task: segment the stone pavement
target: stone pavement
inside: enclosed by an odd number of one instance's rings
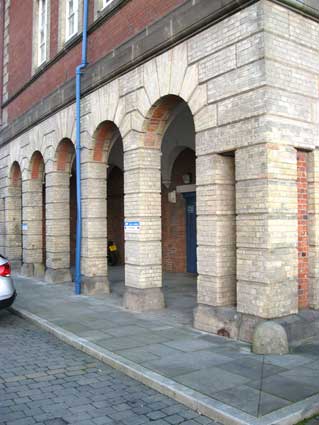
[[[15,304],[16,308],[25,310],[79,337],[81,342],[86,341],[99,349],[113,353],[119,359],[130,361],[137,369],[151,371],[174,383],[180,388],[205,396],[207,402],[230,415],[235,421],[230,423],[227,418],[221,419],[226,423],[258,424],[279,423],[292,424],[319,411],[319,339],[295,348],[291,354],[284,356],[260,356],[250,353],[250,345],[194,330],[190,326],[185,310],[179,313],[177,308],[169,308],[164,311],[135,314],[121,308],[119,295],[115,290],[115,295],[94,297],[74,296],[71,285],[55,285],[32,281],[31,279],[15,278],[16,284],[19,295]],[[291,417],[282,423],[281,417]]]
[[[0,315],[0,393],[0,425],[64,425],[68,424],[87,425],[150,425],[217,425],[217,423],[199,414],[113,369],[85,354],[67,345],[48,333],[8,312],[2,311]]]

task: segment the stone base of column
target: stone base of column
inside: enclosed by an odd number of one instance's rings
[[[202,304],[198,304],[194,311],[194,327],[200,330],[219,335],[241,340],[247,342],[252,342],[254,331],[257,325],[262,322],[266,322],[267,320],[259,317],[242,313],[236,311],[236,307],[216,307]],[[288,337],[289,345],[317,335],[319,324],[319,311],[309,309],[300,311],[298,314],[293,314],[280,318],[274,318],[269,320],[279,324],[284,327]]]
[[[111,292],[109,282],[107,276],[93,277],[82,276],[81,287],[81,292],[85,295],[110,294],[109,293]]]
[[[44,278],[45,274],[45,268],[43,264],[39,263],[24,263],[21,268],[21,273],[23,276],[30,277],[34,277],[38,279],[40,279]]]
[[[14,273],[20,274],[21,272],[21,270],[22,264],[20,260],[9,260],[11,267],[11,271]]]
[[[34,266],[34,277],[39,279],[43,279],[45,276],[45,268],[44,264],[40,263],[36,263],[32,266]]]
[[[155,288],[147,288],[143,289],[131,287],[126,286],[124,296],[123,303],[124,307],[132,311],[139,312],[154,310],[157,310],[165,308],[165,303],[163,290],[161,287]]]
[[[253,333],[255,326],[263,319],[253,316],[247,315],[237,312],[236,307],[228,306],[230,307],[216,307],[203,304],[198,304],[194,311],[194,328],[215,334],[249,342],[252,340]]]
[[[49,283],[61,283],[70,282],[72,281],[72,277],[71,273],[69,269],[52,269],[48,268],[45,273],[45,281]]]
[[[21,268],[21,274],[26,277],[33,277],[34,275],[34,267],[32,263],[24,263]]]

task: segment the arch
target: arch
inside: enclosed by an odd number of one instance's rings
[[[45,204],[46,200],[45,185],[45,164],[41,152],[36,150],[31,157],[28,170],[29,178],[24,181],[23,200],[23,207],[22,214],[25,227],[23,234],[23,259],[22,274],[29,276],[33,276],[42,278],[44,276],[46,261],[46,211]]]
[[[100,162],[106,162],[107,158],[112,146],[115,142],[120,136],[119,128],[111,121],[102,121],[97,127],[94,133],[93,138],[94,143],[93,150],[93,160]]]
[[[15,160],[10,167],[8,191],[8,196],[6,197],[5,204],[6,248],[6,254],[11,262],[13,269],[20,271],[22,260],[22,174],[20,164]]]
[[[14,161],[10,169],[10,186],[17,187],[21,186],[22,184],[22,175],[21,168],[18,162],[16,161]]]
[[[40,151],[35,151],[32,155],[30,162],[30,176],[32,180],[36,180],[39,179],[43,180],[45,164],[44,163],[44,159]]]
[[[173,153],[173,160],[169,161],[168,168],[172,169],[181,146],[192,148],[193,154],[191,158],[192,170],[195,170],[195,131],[193,115],[187,103],[180,96],[169,94],[158,99],[148,111],[142,126],[142,132],[137,134],[141,141],[136,143],[137,149],[125,149],[125,198],[125,221],[134,227],[132,231],[128,224],[125,234],[126,284],[124,302],[125,307],[136,311],[163,308],[165,304],[162,275],[163,271],[163,240],[165,228],[163,220],[163,201],[168,202],[166,216],[167,220],[183,219],[179,227],[185,226],[186,203],[182,194],[176,192],[178,211],[172,213],[173,205],[172,197],[167,188],[163,191],[161,171],[164,159],[163,152]],[[187,127],[194,132],[191,136],[193,140],[187,144],[183,140],[184,132],[181,132],[183,122],[179,116],[183,115],[187,111],[186,120],[191,120],[191,125]],[[179,249],[176,243],[177,238],[175,230],[169,233],[171,238],[168,245],[173,246],[174,250]],[[183,266],[175,270],[185,272],[185,259]],[[192,188],[187,187],[188,191],[195,191],[195,186],[191,184]],[[176,225],[172,222],[170,227],[177,229]],[[169,129],[174,128],[176,133],[180,132],[179,136]],[[194,245],[196,251],[196,241],[193,237]],[[194,221],[197,215],[193,214]],[[170,135],[165,139],[166,133]],[[174,141],[172,136],[176,136]],[[170,145],[168,150],[166,145]],[[182,182],[177,183],[182,186]]]
[[[171,121],[174,116],[174,111],[182,105],[187,103],[180,97],[175,95],[167,95],[162,97],[152,105],[146,116],[145,121],[143,126],[144,136],[144,147],[151,148],[160,148],[163,136]]]
[[[111,173],[112,166],[118,166],[118,169],[123,169],[123,148],[121,135],[117,126],[112,121],[106,120],[99,123],[94,131],[91,146],[82,157],[82,166],[86,171],[85,187],[88,189],[82,191],[82,200],[84,205],[82,218],[83,228],[83,233],[82,237],[83,245],[88,248],[82,251],[82,291],[87,294],[101,292],[109,292],[108,266],[107,261],[108,229],[115,223],[112,236],[117,244],[124,245],[122,242],[122,234],[118,231],[119,227],[118,225],[119,221],[115,210],[124,202],[118,197],[123,197],[122,183],[118,181],[117,175],[112,181],[112,185],[119,184],[118,191],[114,186],[110,188],[108,178]],[[110,208],[114,208],[112,212],[112,219],[107,220],[107,215],[110,211]],[[123,231],[123,220],[120,221],[120,230]],[[115,193],[117,197],[115,203],[113,202]],[[122,204],[120,206],[120,213],[122,216]],[[110,189],[114,189],[111,196]]]
[[[63,138],[59,143],[57,147],[55,155],[56,163],[56,167],[58,171],[63,171],[70,172],[71,170],[72,163],[75,155],[75,148],[73,143],[70,139],[66,138]]]

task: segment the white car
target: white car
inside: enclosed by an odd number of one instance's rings
[[[15,291],[13,280],[11,276],[11,269],[10,264],[6,258],[0,255],[0,310],[6,308],[10,307],[14,301],[16,296],[16,289]]]

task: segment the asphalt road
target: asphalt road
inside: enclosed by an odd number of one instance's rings
[[[107,424],[140,425],[144,424],[161,425],[175,424],[192,425],[206,424],[216,425],[217,423],[195,412],[134,380],[81,352],[65,344],[36,326],[5,311],[0,311],[0,425],[30,425],[34,424],[55,425],[75,424],[80,425],[100,425]]]

